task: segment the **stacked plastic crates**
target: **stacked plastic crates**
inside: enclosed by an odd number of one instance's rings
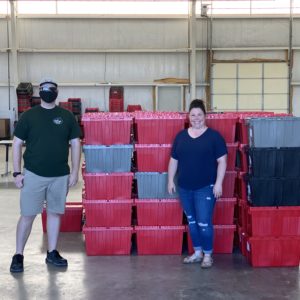
[[[155,112],[135,112],[136,137],[137,141],[135,145],[137,169],[135,176],[137,183],[137,192],[138,196],[135,201],[137,213],[137,225],[135,229],[137,240],[137,252],[139,255],[156,254],[175,254],[180,255],[182,251],[183,233],[185,228],[182,224],[183,214],[178,198],[178,194],[170,195],[167,190],[167,170],[173,141],[177,133],[185,127],[185,116],[178,113]]]
[[[115,87],[110,87],[109,96],[109,111],[112,112],[123,112],[124,110],[124,88],[121,86],[113,86]]]
[[[249,170],[249,163],[247,150],[249,147],[249,139],[247,122],[250,118],[261,117],[267,118],[268,117],[274,116],[274,112],[239,112],[235,114],[238,116],[238,121],[236,131],[236,138],[239,143],[238,149],[237,162],[237,166],[238,172],[236,186],[236,194],[238,198],[237,222],[238,226],[238,233],[239,247],[243,255],[246,255],[247,224],[246,218],[249,205],[248,200],[247,202],[248,196],[247,187],[245,177]]]
[[[235,169],[237,149],[239,144],[235,142],[236,125],[238,119],[235,114],[223,113],[225,114],[207,114],[206,123],[208,127],[218,131],[222,135],[225,140],[228,151],[228,156],[226,173],[223,184],[223,193],[222,198],[218,199],[215,206],[213,219],[214,229],[214,253],[232,253],[233,249],[233,245],[234,233],[236,229],[236,225],[234,225],[234,212],[237,201],[235,197],[235,184],[237,175],[237,171]],[[189,253],[193,252],[192,242],[188,233],[188,249]]]
[[[85,156],[85,166],[83,170],[84,187],[83,194],[83,203],[85,210],[85,225],[84,229],[86,248],[87,255],[129,255],[131,248],[131,238],[133,229],[131,225],[131,216],[133,200],[131,198],[133,175],[131,171],[131,161],[133,149],[131,142],[131,136],[132,116],[127,113],[85,113],[82,119],[85,135],[85,142],[83,149]]]
[[[242,252],[253,266],[298,266],[300,259],[300,181],[300,139],[298,134],[300,127],[300,118],[286,117],[272,117],[268,118],[257,118],[249,120],[249,147],[248,151],[249,167],[249,174],[247,178],[247,184],[241,177],[242,191],[243,197],[250,202],[251,208],[245,200],[240,201],[241,227],[241,246]]]
[[[72,103],[65,101],[60,101],[59,104],[59,106],[71,112],[72,112]]]
[[[33,87],[31,83],[27,82],[21,82],[17,87],[16,91],[17,95],[18,107],[18,113],[20,114],[31,108],[33,91]]]

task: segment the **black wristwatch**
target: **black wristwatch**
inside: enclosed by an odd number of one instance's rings
[[[23,173],[19,172],[13,172],[13,176],[14,178]]]

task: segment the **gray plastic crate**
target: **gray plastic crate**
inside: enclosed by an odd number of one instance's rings
[[[85,157],[86,169],[86,173],[121,172],[130,172],[131,168],[131,161],[133,150],[133,145],[114,145],[110,146],[98,145],[84,145],[83,149]]]
[[[250,147],[264,148],[269,147],[281,148],[282,147],[300,147],[300,118],[294,117],[277,117],[271,118],[254,118],[247,121],[249,125],[249,139]]]
[[[168,176],[167,172],[162,173],[154,172],[139,172],[135,173],[135,175],[136,180],[137,178],[138,198],[141,199],[159,199],[174,198],[178,198],[178,194],[176,193],[175,193],[171,195],[168,193],[167,185],[168,181]]]

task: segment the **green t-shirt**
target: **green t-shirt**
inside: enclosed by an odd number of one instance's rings
[[[68,165],[69,141],[80,136],[80,129],[72,113],[60,107],[56,106],[52,109],[46,109],[39,106],[37,106],[23,113],[15,128],[14,135],[20,139],[26,142],[26,149],[23,156],[24,160],[24,167],[28,170],[40,176],[47,177],[54,177],[66,175],[70,173],[70,169]]]

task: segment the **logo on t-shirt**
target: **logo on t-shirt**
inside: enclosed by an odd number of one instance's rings
[[[53,123],[57,125],[59,125],[63,124],[63,119],[61,117],[57,117],[53,119]]]

